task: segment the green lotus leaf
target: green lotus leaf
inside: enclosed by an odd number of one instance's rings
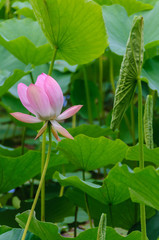
[[[158,147],[153,149],[150,149],[146,147],[146,146],[145,144],[143,148],[144,150],[144,159],[146,162],[150,162],[153,163],[158,166],[159,164],[159,149]],[[129,147],[125,156],[127,160],[138,161],[139,161],[139,145],[135,145],[137,146]]]
[[[25,19],[20,20],[16,19],[11,19],[4,21],[0,23],[0,44],[2,45],[16,57],[20,60],[27,65],[30,64],[36,65],[40,65],[46,63],[50,61],[52,57],[52,52],[53,52],[43,33],[40,28],[39,24],[36,22],[30,19],[25,18]]]
[[[159,56],[157,56],[151,59],[148,59],[144,64],[142,71],[141,76],[143,79],[144,80],[148,83],[149,87],[153,90],[157,90],[157,91],[159,95],[159,89],[158,72],[158,64]]]
[[[150,2],[144,3],[140,2],[142,1],[135,0],[131,0],[127,1],[123,0],[93,0],[96,2],[100,4],[101,5],[109,5],[118,4],[124,7],[126,10],[128,14],[129,15],[142,11],[149,10],[153,8],[153,7]]]
[[[13,75],[9,75],[7,72],[7,74],[3,74],[3,76],[1,73],[1,77],[3,80],[2,82],[4,83],[1,85],[0,86],[0,97],[4,95],[13,85],[23,77],[27,75],[31,72],[31,69],[27,68],[24,71],[19,69],[15,69],[13,73],[11,74]]]
[[[57,226],[51,223],[45,222],[41,222],[36,219],[35,216],[33,216],[29,227],[29,231],[33,233],[37,236],[40,237],[41,240],[53,240],[51,239],[58,240],[70,240],[73,238],[67,238],[63,237],[58,233],[58,229]],[[130,240],[141,240],[141,233],[137,231],[136,231],[132,233],[126,237],[124,237],[118,234],[113,228],[107,227],[106,232],[106,236],[110,238],[107,239],[116,240],[125,240],[123,239]],[[73,239],[80,240],[97,240],[97,228],[93,228],[95,229],[89,229],[81,233],[75,238]],[[26,223],[28,216],[29,211],[28,211],[16,216],[16,220],[20,225],[20,226],[24,227]],[[11,239],[14,240],[15,238]],[[51,237],[54,236],[54,238]]]
[[[51,240],[54,235],[54,239],[58,239],[58,227],[52,223],[47,223],[38,221],[35,217],[36,216],[33,216],[30,223],[29,228],[28,230],[33,233],[37,236],[42,240]],[[25,228],[25,225],[27,221],[29,214],[30,211],[27,211],[23,213],[16,216],[16,220],[22,228]]]
[[[58,148],[65,159],[70,162],[78,168],[84,170],[89,171],[94,170],[98,168],[112,164],[116,164],[117,162],[121,162],[124,158],[127,150],[127,146],[125,143],[118,139],[118,140],[113,141],[104,137],[97,138],[93,138],[82,135],[77,135],[74,140],[69,139],[65,139],[61,141],[58,145]]]
[[[143,35],[143,18],[141,17],[134,17],[132,28],[129,37],[127,44],[126,50],[121,67],[120,74],[115,95],[114,104],[111,123],[111,129],[115,130],[115,129],[119,128],[120,123],[131,101],[137,84],[137,80],[140,76],[141,69],[143,61],[143,52],[144,48]]]
[[[148,95],[146,99],[144,115],[144,134],[146,146],[151,149],[153,149],[154,144],[153,141],[153,100],[152,95]]]
[[[115,182],[115,185],[113,178],[114,178],[114,174],[112,174],[113,169],[105,179],[102,186],[88,182],[83,181],[79,179],[79,178],[75,176],[69,177],[65,177],[59,173],[55,171],[54,178],[58,180],[61,185],[66,186],[72,186],[86,193],[93,198],[104,204],[108,205],[110,204],[115,205],[120,203],[128,199],[129,197],[128,189],[122,184]]]
[[[31,66],[29,65],[27,66],[21,62],[11,54],[2,46],[0,46],[0,63],[1,61],[0,68],[0,97],[4,95],[13,85],[23,77],[26,75],[28,75],[32,70]]]
[[[105,26],[107,30],[110,49],[114,52],[119,55],[124,55],[126,50],[126,45],[133,19],[133,15],[129,17],[126,11],[123,6],[117,5],[113,5],[111,6],[102,6],[103,11],[103,15],[105,22]],[[159,45],[159,23],[158,19],[159,11],[159,1],[152,10],[148,11],[144,11],[141,13],[137,13],[143,16],[144,20],[144,46],[146,51],[155,47]],[[129,0],[124,2],[129,4]],[[155,52],[153,49],[153,54],[155,54]]]
[[[74,137],[80,134],[83,134],[89,137],[96,138],[103,136],[108,136],[106,137],[110,136],[115,137],[115,135],[113,131],[109,128],[104,128],[97,125],[83,124],[79,126],[74,128],[70,128],[68,129],[72,136],[74,136]]]
[[[100,56],[105,50],[108,45],[106,33],[101,8],[99,5],[92,1],[84,0],[78,0],[74,1],[70,0],[30,0],[35,14],[39,23],[41,26],[43,31],[50,43],[53,48],[58,50],[57,53],[57,58],[66,60],[69,64],[83,64],[91,61]]]
[[[146,3],[147,5],[147,3],[153,5],[151,6],[155,6],[155,5],[159,0],[140,0],[140,2]]]
[[[135,173],[129,170],[129,168],[125,165],[121,166],[116,166],[112,172],[112,178],[114,174],[114,184],[116,181],[121,183],[128,187],[130,191],[132,200],[139,203],[144,203],[144,204],[153,208],[159,210],[159,203],[158,199],[159,191],[159,176],[158,172],[153,168],[155,167],[146,167],[145,169],[141,170],[137,170]]]
[[[35,18],[35,16],[33,12],[31,4],[27,1],[22,2],[18,1],[17,1],[12,4],[12,8],[16,9],[16,10],[15,14],[22,15],[26,17],[29,17],[33,19],[33,20],[37,20]]]
[[[16,157],[2,156],[1,154],[0,159],[0,193],[4,193],[14,188],[15,188],[29,180],[39,174],[40,174],[41,170],[40,164],[41,158],[41,153],[37,151],[29,151],[24,154],[24,155]],[[52,154],[50,161],[49,167],[52,167],[57,166],[61,164],[67,163],[67,161],[54,154]]]
[[[16,228],[18,229],[14,228],[16,229],[13,229],[7,232],[0,235],[0,240],[20,240],[22,236],[23,232],[23,230]],[[29,232],[26,234],[26,236],[25,240],[40,240],[40,239],[36,237],[36,236]]]

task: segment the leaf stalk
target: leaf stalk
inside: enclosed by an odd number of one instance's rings
[[[93,226],[90,212],[89,207],[87,194],[85,192],[84,194],[85,204],[88,216],[89,216],[89,219],[90,227],[93,228]],[[85,181],[85,172],[83,169],[83,181]]]
[[[49,75],[51,76],[53,69],[54,64],[56,57],[58,48],[56,46],[54,49],[53,56],[50,66],[48,74]]]
[[[137,79],[138,89],[138,129],[139,147],[139,159],[140,159],[139,163],[140,169],[144,169],[144,159],[143,142],[143,122],[142,105],[142,90],[141,79],[139,78]],[[141,224],[142,240],[147,240],[146,225],[146,219],[145,204],[140,203],[140,212]]]

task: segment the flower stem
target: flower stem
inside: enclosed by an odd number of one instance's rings
[[[45,177],[44,179],[41,190],[41,221],[45,221]],[[42,145],[42,149],[41,164],[41,177],[42,175],[45,163],[45,159],[46,145],[46,130],[43,134]]]
[[[44,179],[41,190],[41,221],[45,221],[45,177]],[[42,150],[41,165],[41,176],[42,176],[44,168],[45,163],[45,159],[46,143],[46,130],[43,135],[42,146]],[[51,75],[52,73],[55,60],[57,52],[57,48],[55,48],[53,53],[53,57],[51,62],[49,70],[48,75]]]
[[[89,123],[92,124],[93,122],[92,112],[91,105],[90,95],[87,76],[86,70],[84,65],[83,67],[84,82],[85,86],[86,98],[87,102],[88,114]]]
[[[86,193],[84,193],[85,202],[87,213],[89,217],[89,219],[90,227],[93,228],[93,226],[90,212],[88,202],[88,198]],[[83,181],[85,181],[85,172],[83,169]]]
[[[142,107],[142,89],[141,80],[139,77],[137,81],[138,85],[138,129],[139,147],[139,163],[140,169],[144,169],[144,159],[143,142],[143,124]],[[146,228],[146,220],[145,205],[141,203],[140,206],[140,212],[141,224],[142,240],[146,240],[147,239]]]
[[[54,64],[56,57],[57,52],[57,48],[54,48],[53,56],[50,66],[48,74],[49,75],[51,76],[53,69]]]
[[[45,179],[44,179],[41,190],[41,221],[45,221]],[[46,130],[43,135],[42,146],[42,151],[41,166],[41,177],[44,169],[45,159],[46,143]],[[51,75],[52,73],[55,60],[57,52],[57,48],[55,48],[53,53],[53,57],[51,62],[49,70],[48,75]]]
[[[51,129],[50,124],[48,124],[49,136],[49,144],[47,156],[43,171],[40,181],[36,194],[34,199],[30,213],[26,224],[25,227],[22,238],[21,240],[25,240],[26,235],[31,221],[34,211],[34,210],[36,206],[36,204],[38,200],[40,193],[45,177],[47,169],[49,162],[51,151],[52,140],[51,139]]]

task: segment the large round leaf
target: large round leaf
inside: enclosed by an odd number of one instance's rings
[[[29,227],[29,231],[40,237],[40,239],[45,240],[70,240],[73,238],[67,238],[63,237],[58,233],[58,229],[57,226],[51,223],[45,222],[41,222],[36,219],[35,216],[33,216]],[[141,240],[141,233],[136,231],[132,233],[126,237],[123,237],[116,232],[115,229],[108,227],[107,226],[106,233],[106,237],[107,235],[108,239],[115,240],[124,240],[122,239],[131,240]],[[80,240],[96,240],[97,238],[97,228],[92,228],[94,229],[89,229],[81,233],[75,238],[73,239]],[[16,220],[22,228],[23,227],[24,227],[27,221],[29,211],[28,213],[28,211],[16,216]]]
[[[30,65],[27,66],[21,62],[7,51],[3,46],[0,46],[0,85],[0,98],[4,94],[18,81],[24,76],[30,73],[31,69],[32,70]]]
[[[96,2],[100,4],[101,5],[109,5],[118,4],[124,7],[126,10],[128,14],[129,15],[130,15],[137,12],[151,9],[153,8],[152,5],[148,4],[150,2],[144,3],[140,2],[142,1],[134,0],[127,0],[129,1],[121,0],[93,0]]]
[[[134,203],[129,199],[120,203],[115,205],[111,203],[111,198],[109,202],[105,202],[105,204],[102,203],[89,196],[88,195],[88,200],[91,218],[95,220],[94,221],[95,226],[97,226],[99,222],[100,217],[102,213],[106,213],[107,215],[107,220],[108,226],[115,226],[118,228],[120,228],[128,230],[137,223],[139,222],[140,218],[140,208],[138,204]],[[66,194],[66,195],[75,205],[80,207],[86,210],[85,202],[84,193],[76,188],[71,187],[67,189]],[[149,207],[146,207],[146,213],[147,219],[151,218],[155,214],[155,210]],[[111,193],[113,192],[113,187],[112,189],[108,188]],[[115,190],[114,194],[110,197],[115,196]]]
[[[115,137],[117,135],[109,128],[104,128],[97,125],[83,124],[79,126],[74,128],[70,128],[69,131],[73,137],[74,137],[80,134],[83,134],[89,137],[96,138],[103,136]]]
[[[22,2],[18,1],[17,1],[12,4],[12,8],[16,9],[15,15],[16,14],[20,15],[31,18],[34,20],[35,20],[35,16],[32,9],[31,4],[27,1]]]
[[[56,172],[55,171],[54,178],[58,180],[61,185],[66,186],[72,186],[86,193],[93,198],[104,204],[109,205],[109,204],[114,205],[118,204],[128,199],[129,199],[129,193],[128,188],[123,185],[125,184],[121,184],[117,182],[116,181],[114,185],[114,179],[113,181],[114,176],[111,172],[114,170],[111,170],[111,171],[108,176],[105,179],[102,186],[88,182],[80,180],[77,176],[67,177],[65,177],[58,172]],[[112,174],[113,175],[113,179],[112,176]]]
[[[40,163],[41,153],[37,151],[28,151],[28,152],[21,156],[17,157],[4,156],[0,155],[0,193],[4,193],[14,188],[15,188],[24,183],[28,180],[34,177],[39,174],[41,170],[40,165]],[[58,166],[58,165],[67,163],[67,161],[61,158],[60,159],[58,155],[52,153],[49,165],[49,167],[53,167]]]
[[[19,229],[15,229],[17,228],[13,229],[9,231],[7,231],[7,232],[0,235],[0,240],[14,240],[21,239],[21,238],[23,234],[23,230]],[[38,238],[31,233],[29,232],[28,231],[25,239],[26,240],[39,240],[39,238]]]
[[[109,39],[110,47],[112,51],[119,55],[123,55],[125,53],[126,45],[133,17],[134,16],[128,17],[126,10],[122,6],[118,5],[113,5],[111,6],[104,6],[102,7],[103,11],[103,16],[105,21],[105,25],[108,33]],[[150,11],[146,11],[141,13],[144,18],[144,41],[145,49],[148,49],[158,45],[159,43],[159,23],[158,19],[159,11],[159,3],[157,3],[155,7]]]
[[[108,226],[106,234],[109,238],[107,239],[116,240],[141,240],[141,233],[137,231],[136,231],[132,233],[126,237],[124,237],[118,234],[115,230],[116,229],[110,228]],[[47,225],[43,222],[40,223],[42,223],[42,227],[46,225],[46,227],[41,229],[40,230],[44,232],[43,235],[47,233],[47,237],[43,238],[42,239],[40,234],[40,238],[37,237],[28,232],[26,238],[26,240],[37,240],[41,239],[50,240],[72,240],[72,238],[69,238],[63,237],[59,235],[54,235],[54,238],[48,238],[48,234],[52,232],[53,227],[49,229],[49,233],[47,231],[47,226],[50,223],[47,223]],[[22,236],[23,230],[18,229],[14,229],[0,236],[0,240],[16,240],[21,238]],[[81,233],[75,238],[73,239],[78,240],[86,240],[84,239],[91,240],[96,240],[97,232],[97,228],[93,228],[95,229],[89,229]],[[37,228],[34,228],[34,232],[35,230]],[[23,222],[26,222],[26,218],[25,221]],[[33,224],[36,225],[37,223]]]
[[[122,6],[118,5],[113,5],[111,6],[104,6],[102,7],[103,11],[103,16],[105,21],[105,25],[107,30],[109,42],[109,45],[112,52],[114,52],[119,55],[124,55],[126,49],[126,45],[129,34],[131,27],[131,21],[127,14],[126,10]]]
[[[15,56],[24,63],[27,64],[39,65],[47,62],[51,60],[52,52],[52,50],[44,35],[39,26],[38,23],[30,19],[16,20],[18,19],[11,19],[0,23],[0,44],[2,45]]]
[[[141,2],[151,4],[153,7],[159,0],[138,0]]]
[[[159,58],[157,55],[155,58],[151,59],[149,59],[146,61],[142,70],[142,77],[148,82],[149,86],[152,90],[157,90],[157,91],[159,95],[159,85],[158,76],[159,62]]]
[[[119,182],[124,184],[129,188],[131,195],[131,197],[134,202],[143,203],[149,206],[158,210],[159,210],[159,203],[158,199],[159,191],[159,175],[157,171],[152,167],[148,167],[142,170],[135,172],[130,171],[130,169],[125,165],[121,166],[116,166],[112,172],[112,180],[114,174],[114,181],[119,183]]]
[[[112,164],[116,164],[117,162],[121,162],[124,158],[128,147],[125,143],[118,139],[114,141],[111,140],[104,137],[97,138],[93,138],[82,135],[77,135],[74,140],[69,139],[65,139],[61,141],[58,145],[58,148],[64,157],[66,159],[77,167],[77,168],[88,171],[94,170],[98,168]]]
[[[29,227],[29,231],[33,233],[37,236],[40,237],[41,240],[51,240],[53,236],[55,238],[53,239],[58,239],[58,230],[57,226],[52,223],[46,223],[38,221],[35,217],[36,216],[33,216],[30,223]],[[16,220],[22,228],[24,228],[27,221],[29,215],[29,211],[27,211],[19,215],[16,216]]]
[[[104,51],[108,44],[102,14],[101,7],[93,1],[85,0],[44,0],[30,0],[31,3],[36,16],[41,26],[43,31],[48,39],[53,48],[58,49],[58,58],[64,59],[71,64],[83,64],[89,62],[94,59],[101,55]]]
[[[144,155],[144,160],[145,162],[149,162],[154,164],[158,166],[159,166],[159,148],[150,149],[145,146],[147,145],[143,145]],[[128,160],[135,161],[139,161],[139,145],[135,145],[137,146],[130,147],[128,148],[125,158]]]

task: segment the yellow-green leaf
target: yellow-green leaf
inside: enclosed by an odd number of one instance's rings
[[[108,45],[104,23],[102,13],[101,6],[92,1],[86,0],[30,0],[35,14],[39,23],[41,26],[43,31],[50,43],[52,47],[58,49],[57,54],[57,58],[61,59],[65,59],[68,63],[72,64],[83,64],[91,61],[100,56],[105,50]]]

